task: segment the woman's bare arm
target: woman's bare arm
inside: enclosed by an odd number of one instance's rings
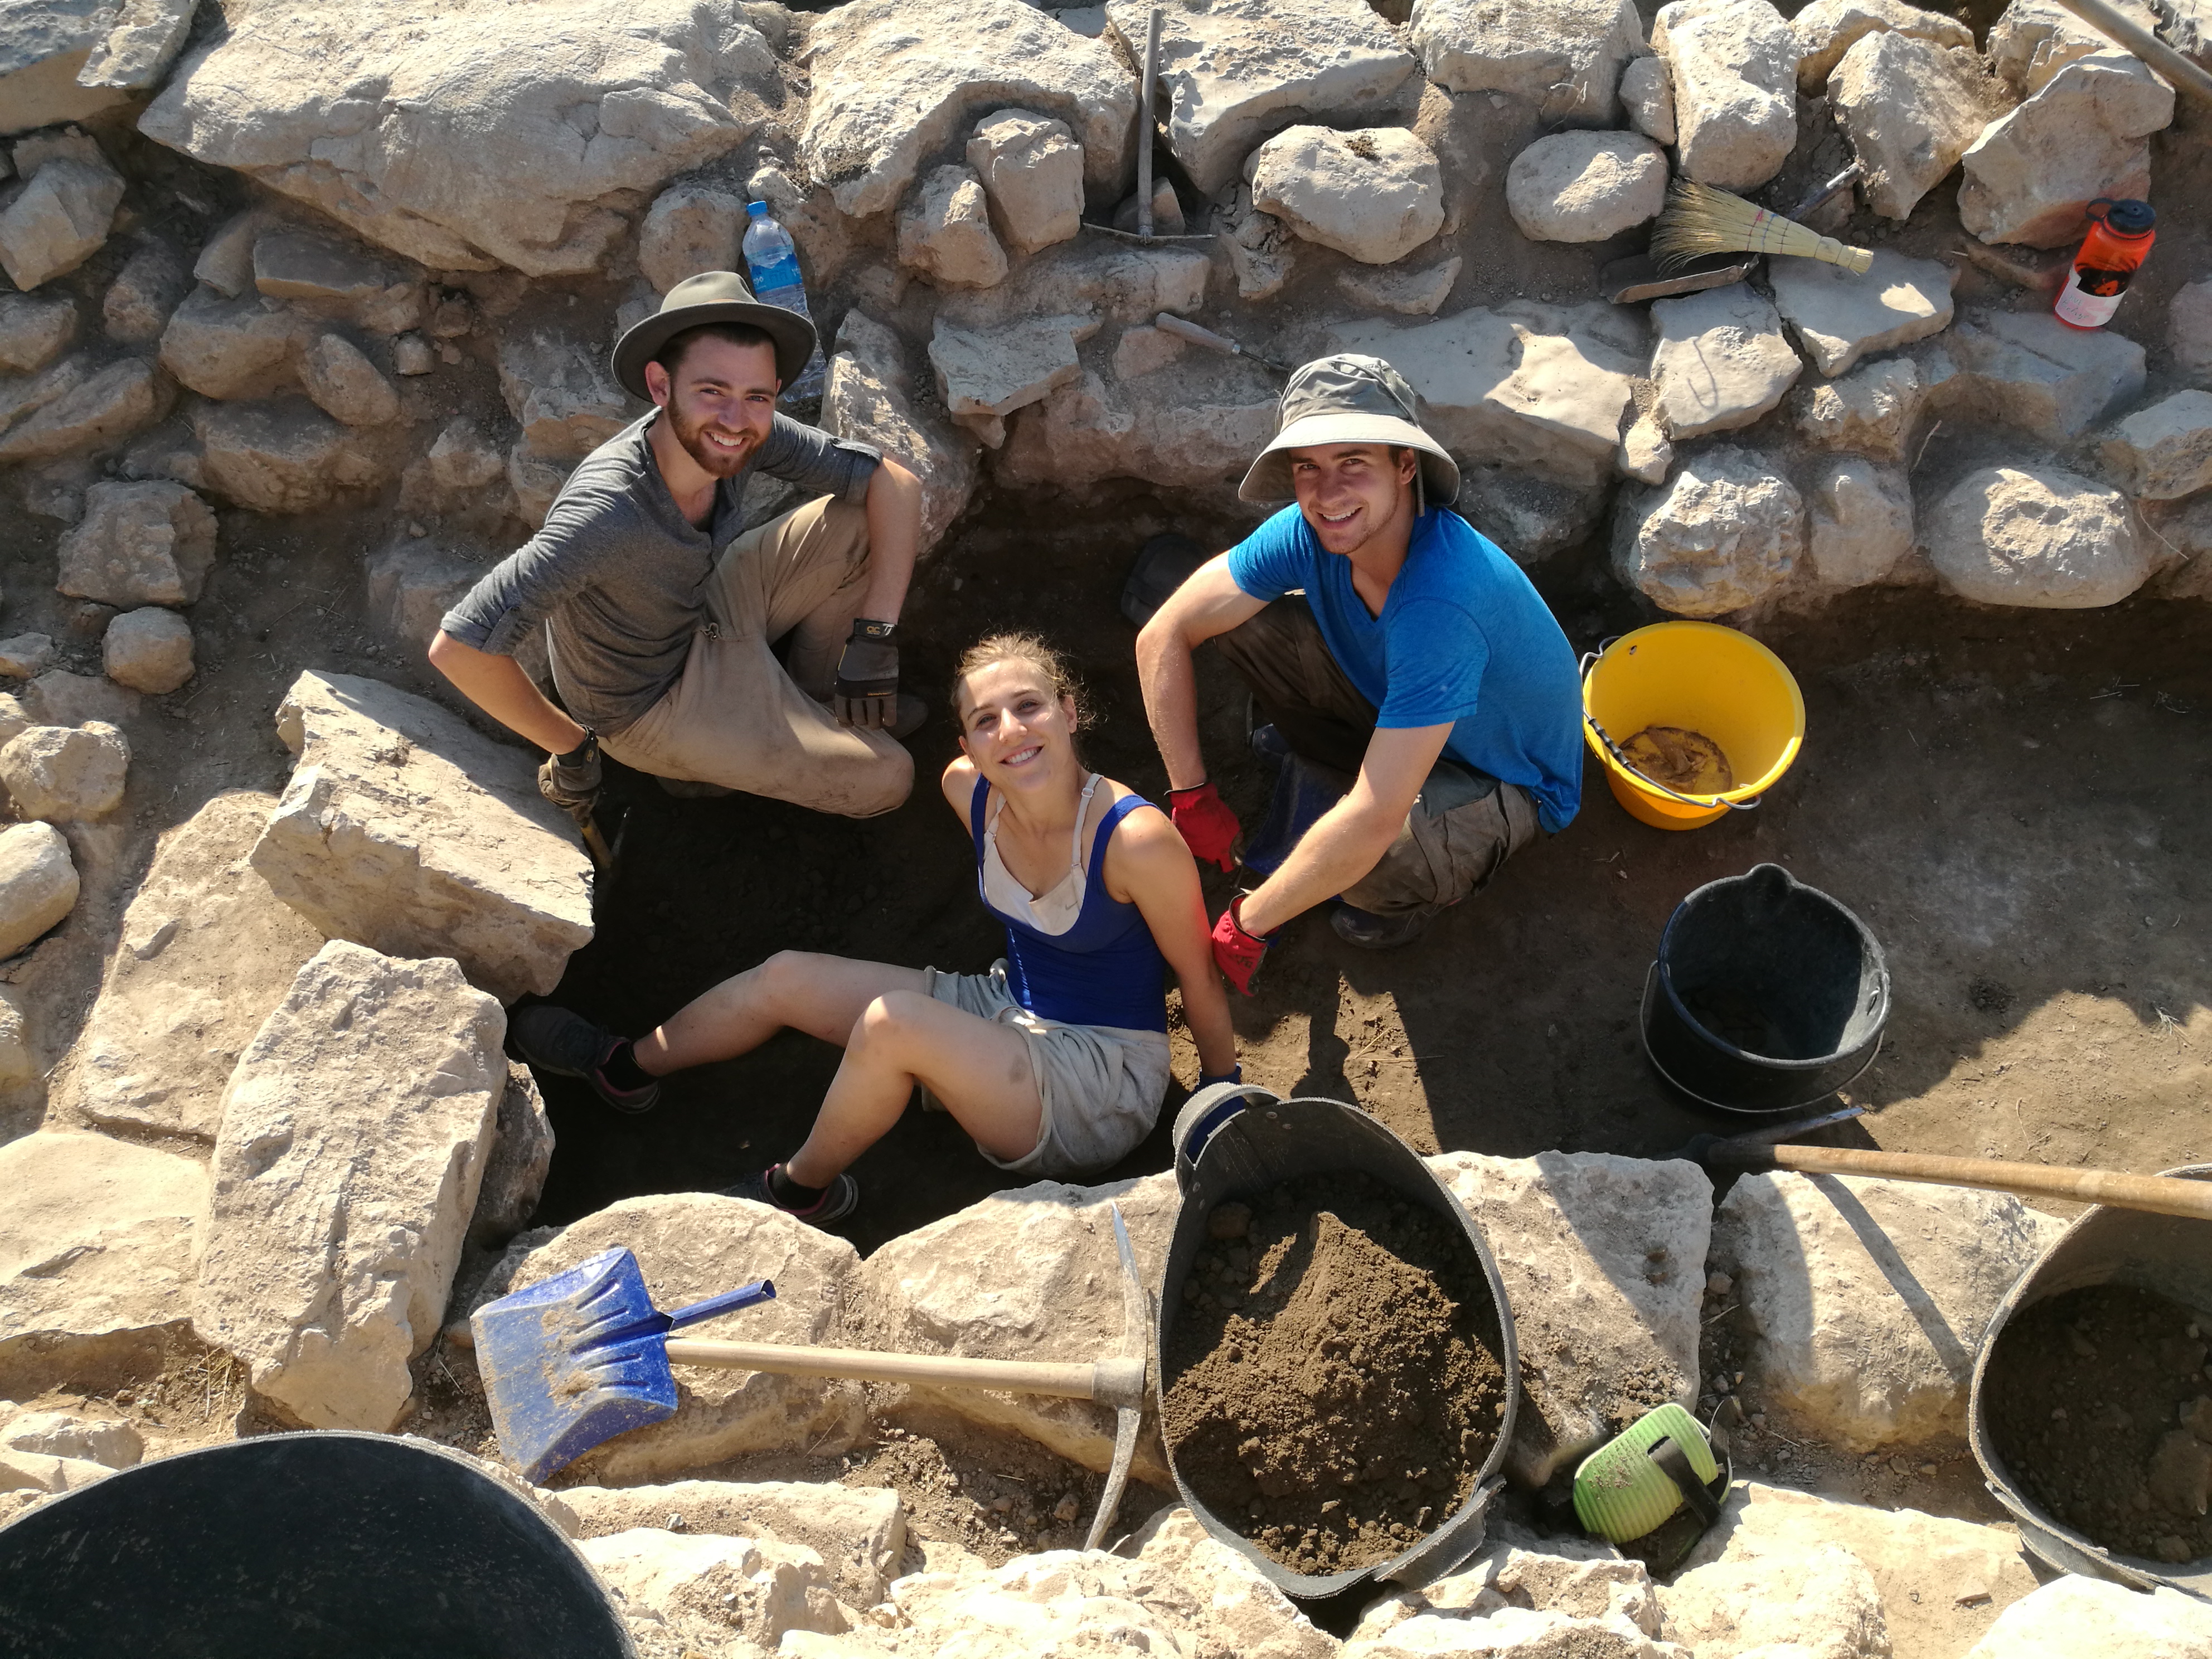
[[[1237,1048],[1225,991],[1213,961],[1206,905],[1195,862],[1166,814],[1148,806],[1126,816],[1109,847],[1103,874],[1111,896],[1136,904],[1182,988],[1185,1017],[1197,1044],[1202,1074],[1218,1077],[1237,1066]]]

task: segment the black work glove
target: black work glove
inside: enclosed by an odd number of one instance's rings
[[[896,722],[898,697],[898,656],[895,623],[856,618],[839,662],[833,687],[832,708],[841,723],[858,728],[888,728]]]
[[[538,771],[538,785],[542,795],[581,824],[589,819],[603,777],[597,733],[586,727],[585,739],[576,749],[566,754],[550,756]]]

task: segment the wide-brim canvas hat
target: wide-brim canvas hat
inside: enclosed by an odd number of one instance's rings
[[[709,271],[684,280],[668,290],[658,312],[639,321],[620,337],[612,353],[612,370],[620,386],[640,398],[649,398],[642,370],[672,336],[689,329],[713,323],[739,323],[762,329],[774,341],[777,378],[787,386],[798,380],[817,346],[817,334],[811,321],[795,312],[757,301],[742,276],[732,271]]]
[[[1287,451],[1341,443],[1378,443],[1411,447],[1417,452],[1427,500],[1448,506],[1459,494],[1460,473],[1454,459],[1420,426],[1418,400],[1410,385],[1388,362],[1372,356],[1341,353],[1305,363],[1291,374],[1280,398],[1278,432],[1255,461],[1237,489],[1240,499],[1257,503],[1287,501],[1296,497]]]

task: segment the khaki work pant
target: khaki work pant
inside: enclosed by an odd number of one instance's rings
[[[1371,871],[1342,894],[1346,902],[1379,915],[1449,906],[1482,890],[1510,856],[1534,841],[1540,829],[1534,803],[1524,788],[1488,778],[1449,760],[1439,759],[1393,843]],[[1348,792],[1364,758],[1378,714],[1330,653],[1305,599],[1282,598],[1215,641],[1225,659],[1251,689],[1261,709],[1297,754]]]
[[[842,726],[828,706],[836,664],[863,596],[868,567],[866,510],[823,496],[738,538],[725,550],[703,592],[706,612],[678,682],[640,719],[601,742],[604,750],[625,765],[658,777],[711,783],[842,816],[865,817],[889,811],[907,799],[915,769],[906,748],[885,733]],[[791,634],[786,669],[769,647]]]

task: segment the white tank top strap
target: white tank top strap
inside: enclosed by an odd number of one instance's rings
[[[1092,799],[1103,775],[1088,773],[1071,838],[1069,867],[1047,891],[1034,896],[1006,866],[997,844],[996,827],[1004,802],[1002,794],[990,801],[984,834],[983,881],[986,898],[994,908],[1024,921],[1040,933],[1052,937],[1069,932],[1081,915],[1087,890],[1087,874],[1082,854],[1084,834]]]

